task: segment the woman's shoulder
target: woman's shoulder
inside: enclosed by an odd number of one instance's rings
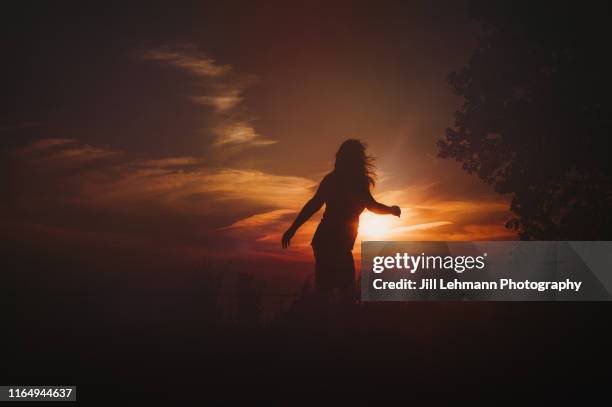
[[[327,186],[333,184],[335,181],[336,183],[336,174],[332,171],[325,175],[322,180],[321,183],[322,186]]]
[[[334,183],[333,177],[332,173],[328,173],[328,174],[324,176],[319,185],[317,191],[317,193],[325,199],[329,196],[330,191],[333,191],[334,188],[332,184]]]

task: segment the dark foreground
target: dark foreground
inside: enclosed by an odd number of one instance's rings
[[[117,400],[123,398],[170,401],[181,400],[280,398],[289,401],[341,399],[354,400],[436,397],[454,397],[456,391],[472,397],[492,394],[494,402],[514,392],[538,391],[548,398],[563,397],[570,393],[590,394],[607,386],[612,334],[608,328],[611,303],[479,303],[457,302],[375,303],[356,305],[347,311],[320,305],[307,287],[283,304],[276,313],[266,312],[265,292],[252,277],[243,274],[228,280],[225,270],[199,270],[189,273],[146,270],[129,272],[100,270],[51,261],[41,262],[23,254],[1,274],[4,349],[1,364],[2,385],[76,385],[78,401]]]
[[[501,396],[510,392],[535,390],[559,397],[585,386],[602,389],[607,377],[600,369],[609,363],[610,334],[605,323],[609,310],[608,303],[446,303],[370,304],[336,315],[299,304],[267,324],[248,321],[224,321],[184,300],[176,304],[174,316],[156,315],[155,298],[133,298],[133,307],[150,308],[149,318],[131,319],[130,309],[120,315],[88,306],[86,299],[47,297],[28,304],[19,303],[14,328],[9,331],[12,341],[3,359],[3,382],[13,384],[77,384],[79,401],[126,398],[162,400],[282,398],[289,400],[340,398],[346,399],[413,398],[432,392],[440,396],[449,396],[455,391],[476,396],[491,393]]]

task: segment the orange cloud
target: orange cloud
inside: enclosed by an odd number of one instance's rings
[[[171,247],[194,247],[188,253],[206,252],[221,256],[238,256],[253,255],[276,258],[307,260],[310,256],[310,241],[316,228],[320,213],[304,225],[294,238],[289,251],[280,251],[280,237],[317,186],[317,182],[304,177],[278,175],[252,169],[209,167],[199,158],[185,156],[150,159],[132,157],[125,152],[84,145],[73,139],[47,139],[37,141],[15,153],[21,168],[20,188],[15,195],[13,205],[31,214],[39,226],[50,232],[72,228],[80,229],[72,233],[62,232],[61,239],[84,234],[88,236],[124,236],[127,241],[139,242],[162,239]],[[367,222],[383,221],[380,237],[386,240],[495,240],[516,238],[503,225],[509,214],[507,202],[494,195],[452,200],[437,198],[432,184],[416,185],[403,189],[385,190],[386,181],[382,180],[374,193],[379,201],[402,206],[402,218],[365,213],[355,250],[358,254],[360,239],[369,239]],[[95,218],[101,213],[109,218],[104,223]],[[72,221],[75,213],[82,217]],[[44,200],[44,206],[36,203]]]

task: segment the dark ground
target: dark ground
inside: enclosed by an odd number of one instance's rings
[[[344,313],[333,309],[318,310],[307,290],[275,317],[262,322],[260,293],[249,278],[240,280],[230,302],[212,275],[203,270],[198,284],[190,280],[189,288],[156,289],[110,284],[66,272],[61,279],[45,280],[42,273],[14,274],[3,287],[15,287],[2,295],[3,309],[8,312],[5,334],[9,339],[2,362],[2,383],[77,385],[79,401],[132,399],[163,400],[280,398],[290,401],[313,399],[325,402],[329,397],[360,400],[387,398],[449,397],[457,391],[472,398],[486,395],[495,401],[512,393],[536,390],[548,397],[565,397],[566,393],[606,389],[611,333],[607,326],[610,303],[473,303],[461,302],[364,304]]]

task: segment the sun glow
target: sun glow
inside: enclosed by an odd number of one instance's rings
[[[371,212],[367,211],[360,216],[359,230],[362,240],[371,240],[382,239],[389,236],[394,224],[394,218],[387,215],[377,215]]]

